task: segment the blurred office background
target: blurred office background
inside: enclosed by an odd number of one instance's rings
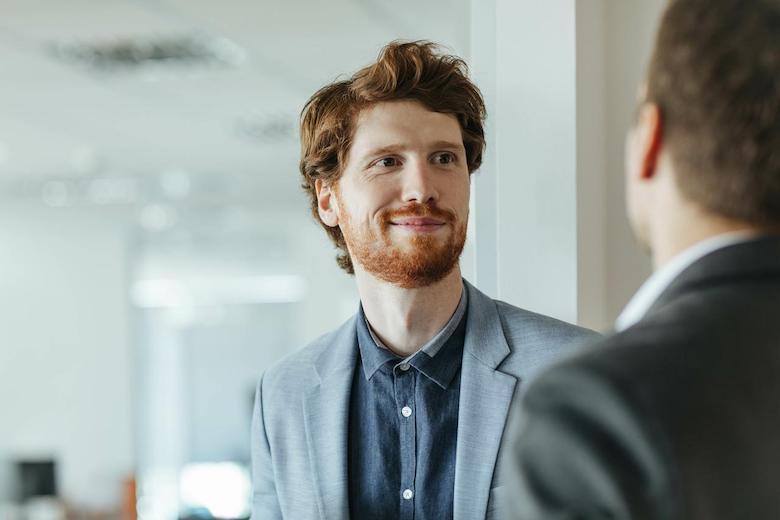
[[[463,260],[464,275],[495,298],[605,330],[648,272],[648,260],[636,249],[625,222],[622,195],[622,144],[663,0],[434,0],[230,1],[190,0],[0,0],[0,520],[246,518],[249,512],[248,435],[255,382],[267,366],[348,318],[358,307],[353,281],[335,266],[333,248],[311,218],[298,179],[297,116],[305,100],[319,87],[370,62],[384,43],[396,38],[434,40],[467,59],[490,109],[487,161],[474,180],[470,234]]]

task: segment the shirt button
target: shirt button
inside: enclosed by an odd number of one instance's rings
[[[410,407],[406,406],[402,408],[401,412],[403,416],[408,418],[409,417],[412,415],[412,410]]]
[[[399,366],[400,370],[404,371],[408,371],[410,369],[410,365],[407,363],[401,363]]]
[[[405,489],[402,494],[403,498],[407,500],[413,499],[412,498],[414,494],[412,490],[410,489]]]

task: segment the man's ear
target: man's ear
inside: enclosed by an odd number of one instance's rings
[[[326,226],[334,227],[339,224],[339,212],[338,203],[335,196],[334,186],[330,183],[323,182],[323,179],[315,179],[315,187],[318,203],[318,213],[321,220]]]
[[[648,180],[654,177],[661,152],[662,139],[663,135],[662,128],[662,117],[660,109],[655,103],[645,103],[640,111],[638,128],[639,134],[640,158],[641,162],[640,167],[640,178],[643,180]]]

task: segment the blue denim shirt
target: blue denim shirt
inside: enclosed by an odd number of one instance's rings
[[[403,359],[379,345],[368,324],[361,308],[357,323],[359,359],[353,380],[350,407],[349,444],[349,495],[351,520],[439,520],[452,518],[461,365],[466,325],[467,296],[464,290],[457,310],[442,331],[415,354]]]

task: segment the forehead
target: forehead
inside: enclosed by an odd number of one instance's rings
[[[400,100],[377,103],[361,111],[357,118],[355,132],[353,137],[352,148],[355,153],[365,152],[374,148],[393,145],[413,147],[424,146],[428,143],[447,141],[462,143],[462,133],[457,119],[454,115],[441,113],[432,111],[417,101]]]

